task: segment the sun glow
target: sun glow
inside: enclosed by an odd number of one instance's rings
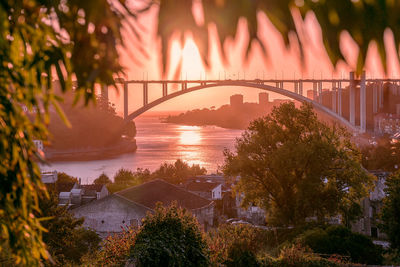
[[[181,126],[177,129],[180,133],[179,140],[180,145],[198,145],[201,143],[202,139],[200,131],[200,127],[196,126]]]
[[[201,75],[205,75],[204,73],[205,71],[199,51],[195,43],[191,37],[187,37],[185,41],[183,48],[180,46],[178,41],[174,41],[171,46],[171,57],[170,61],[171,68],[171,74],[175,76],[180,76],[173,78],[186,79],[199,79]],[[180,63],[180,70],[179,67],[179,61]]]

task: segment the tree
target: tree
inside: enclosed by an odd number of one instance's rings
[[[42,156],[34,146],[33,139],[47,140],[47,131],[45,126],[49,120],[49,108],[52,104],[63,118],[58,103],[59,98],[54,95],[51,81],[56,79],[60,80],[62,91],[72,90],[72,78],[76,79],[77,100],[82,95],[86,104],[95,98],[95,83],[114,85],[114,75],[119,75],[122,71],[117,48],[124,45],[120,29],[125,25],[140,39],[139,34],[129,19],[136,18],[138,13],[148,10],[149,6],[145,6],[136,12],[131,12],[123,0],[110,2],[105,0],[73,1],[21,1],[5,0],[0,3],[0,58],[2,63],[0,67],[0,157],[2,161],[0,168],[0,178],[2,182],[0,205],[0,254],[6,253],[16,264],[37,265],[40,257],[46,258],[46,252],[41,237],[41,227],[38,219],[31,214],[38,208],[37,193],[45,189],[40,181],[40,173],[35,160],[43,160]],[[208,53],[208,24],[214,22],[217,26],[221,42],[235,34],[238,20],[242,17],[247,18],[250,40],[258,40],[257,31],[257,11],[261,10],[265,12],[280,32],[288,45],[290,31],[304,33],[303,29],[296,29],[292,15],[293,1],[220,1],[203,1],[204,24],[196,24],[192,11],[192,1],[180,0],[178,1],[159,1],[159,23],[158,32],[161,37],[164,68],[166,62],[169,40],[179,29],[182,33],[188,30],[194,32],[195,40],[205,60]],[[362,67],[368,46],[371,40],[376,40],[382,61],[386,58],[383,42],[383,32],[388,28],[392,29],[396,40],[399,36],[398,1],[351,1],[347,0],[333,1],[315,1],[307,0],[301,3],[300,10],[303,16],[310,11],[314,11],[323,30],[325,45],[333,63],[342,58],[339,43],[340,33],[346,30],[353,36],[360,49],[358,69]],[[34,113],[34,118],[30,120],[24,110]],[[308,39],[301,39],[300,45],[305,43]]]
[[[99,177],[95,179],[93,183],[96,184],[104,184],[102,185],[107,184],[112,183],[112,182],[109,178],[105,173],[102,173]]]
[[[59,80],[63,92],[72,89],[72,78],[76,79],[75,88],[78,100],[80,96],[87,103],[95,99],[95,84],[114,85],[114,76],[122,73],[117,47],[123,45],[121,33],[123,19],[137,17],[127,7],[124,0],[111,2],[106,0],[86,1],[23,1],[5,0],[0,3],[0,128],[0,157],[2,161],[0,172],[1,187],[0,192],[0,254],[10,259],[16,264],[30,266],[39,264],[40,258],[46,258],[47,254],[41,235],[43,229],[38,218],[33,214],[38,208],[37,192],[45,191],[40,179],[40,172],[36,162],[43,161],[43,156],[37,150],[33,142],[34,139],[47,141],[47,131],[45,126],[49,121],[49,109],[51,105],[63,117],[58,104],[59,98],[53,94],[53,80]],[[135,30],[129,23],[124,25]]]
[[[383,200],[383,204],[381,216],[382,220],[381,228],[388,236],[391,243],[391,247],[400,251],[400,172],[396,172],[387,178],[386,183],[386,188],[384,189],[386,196]]]
[[[59,172],[58,174],[57,172],[57,183],[78,183],[78,179],[75,177],[69,175],[63,172]]]
[[[225,162],[223,169],[226,176],[241,177],[234,188],[237,193],[244,194],[243,204],[247,206],[253,202],[266,210],[268,223],[280,225],[296,225],[304,223],[306,218],[316,216],[319,221],[323,221],[326,216],[332,216],[340,212],[345,213],[354,205],[358,205],[358,201],[367,194],[369,188],[372,184],[372,179],[360,165],[360,154],[348,139],[345,130],[336,126],[331,127],[319,121],[310,104],[303,104],[298,110],[293,103],[286,103],[274,109],[270,115],[253,121],[241,137],[237,140],[235,148],[236,152],[225,151]]]
[[[131,256],[137,262],[138,266],[208,266],[207,245],[203,237],[196,219],[187,211],[177,207],[175,203],[168,207],[163,207],[159,202],[153,214],[148,214],[143,221],[142,226],[137,234],[134,247],[133,246]]]
[[[133,172],[127,169],[122,168],[118,170],[114,177],[114,183],[119,184],[130,185],[135,183],[135,177]]]
[[[174,184],[179,184],[185,182],[187,178],[189,178],[198,175],[203,175],[207,172],[205,168],[201,168],[198,164],[194,164],[190,167],[188,163],[178,159],[174,164],[164,163],[155,171],[151,174],[153,178],[158,178],[163,179],[168,182]]]
[[[306,25],[302,25],[295,21],[293,14],[299,15],[302,20],[311,13],[315,16],[321,28],[323,44],[333,65],[337,64],[340,60],[345,61],[344,52],[340,47],[340,41],[343,33],[348,33],[359,47],[357,64],[353,67],[352,62],[348,62],[351,67],[356,69],[358,73],[362,71],[369,46],[372,41],[376,44],[383,67],[387,69],[384,34],[389,28],[394,34],[395,47],[399,45],[400,36],[398,15],[397,11],[400,7],[400,2],[388,0],[376,1],[363,0],[355,1],[347,0],[325,1],[306,0],[302,1],[284,0],[256,0],[252,1],[244,0],[231,1],[217,0],[201,1],[204,18],[203,23],[199,23],[194,13],[190,12],[193,5],[200,5],[191,1],[179,0],[177,1],[160,1],[160,6],[158,26],[158,33],[161,37],[163,62],[165,68],[168,56],[168,45],[173,35],[179,39],[183,37],[185,32],[189,31],[193,33],[194,40],[206,65],[211,61],[208,57],[209,53],[209,46],[208,25],[214,24],[218,32],[221,50],[226,63],[224,45],[225,41],[236,36],[239,19],[246,19],[249,41],[245,47],[246,57],[248,56],[252,45],[256,44],[260,46],[266,57],[273,51],[268,51],[260,39],[257,18],[258,12],[263,12],[281,34],[286,45],[300,45],[299,58],[304,61],[305,47],[310,45],[310,37],[313,33]],[[169,15],[173,13],[180,15],[171,20]]]

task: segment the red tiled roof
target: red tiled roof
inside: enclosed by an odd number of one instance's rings
[[[192,191],[209,192],[213,190],[213,189],[219,185],[220,185],[219,183],[205,182],[200,182],[192,181],[194,182],[190,182],[186,187],[187,190]]]
[[[157,202],[161,202],[165,205],[170,205],[173,200],[177,202],[178,206],[188,209],[195,209],[202,208],[211,204],[213,202],[206,199],[168,183],[162,180],[157,179],[143,184],[141,185],[129,188],[116,193],[116,194],[136,203],[140,204],[151,209],[155,208]]]

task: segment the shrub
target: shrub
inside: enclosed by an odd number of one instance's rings
[[[148,214],[143,221],[143,224],[138,233],[133,247],[131,253],[131,257],[138,266],[208,266],[209,261],[208,258],[207,245],[199,228],[198,222],[190,213],[183,209],[177,207],[175,202],[169,207],[164,207],[158,203],[154,214]]]
[[[273,232],[254,227],[247,225],[226,225],[222,225],[217,229],[209,232],[207,241],[210,249],[210,260],[217,265],[229,262],[231,263],[244,257],[246,258],[255,256],[263,250],[275,246],[275,236]]]
[[[131,227],[123,229],[122,233],[108,236],[102,243],[102,249],[97,258],[98,261],[96,265],[107,266],[122,266],[128,261],[130,254],[130,250],[132,246],[134,246],[136,234],[138,229]]]
[[[336,254],[350,257],[352,262],[370,264],[380,264],[382,261],[382,250],[380,247],[373,244],[371,239],[363,235],[356,233],[352,233],[350,230],[343,226],[331,226],[325,229],[319,228],[306,231],[304,234],[300,235],[299,240],[302,244],[310,247],[314,252],[324,254]]]
[[[298,267],[337,267],[341,266],[341,263],[322,258],[315,254],[309,249],[303,247],[299,244],[286,247],[281,250],[280,255],[277,259],[270,258],[268,257],[261,261],[261,266],[272,267],[291,267],[289,266]]]

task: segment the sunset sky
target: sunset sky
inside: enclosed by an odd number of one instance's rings
[[[210,43],[210,55],[211,69],[205,69],[196,46],[192,39],[191,33],[185,33],[185,40],[182,45],[177,39],[172,40],[167,75],[168,79],[173,79],[176,74],[183,79],[212,79],[225,78],[229,79],[280,78],[332,78],[347,77],[351,67],[355,66],[357,54],[357,47],[348,34],[342,33],[341,48],[349,65],[342,62],[334,69],[322,44],[322,38],[319,26],[313,14],[308,14],[303,22],[298,14],[294,12],[297,24],[305,28],[306,41],[304,66],[300,62],[298,45],[292,41],[290,47],[286,48],[282,38],[279,33],[270,22],[263,12],[258,14],[259,29],[259,36],[268,50],[268,58],[264,57],[260,47],[256,44],[252,46],[248,62],[244,61],[245,47],[248,41],[245,19],[240,21],[236,38],[225,43],[223,48],[227,54],[228,64],[224,65],[221,59],[221,49],[217,44],[218,37],[214,25],[209,25]],[[126,68],[126,75],[129,80],[156,79],[162,79],[162,71],[160,66],[161,58],[160,54],[161,48],[160,41],[157,35],[157,6],[153,6],[148,12],[143,14],[136,23],[143,37],[142,44],[145,50],[145,54],[140,51],[137,39],[129,32],[125,32],[125,40],[128,51],[123,51],[122,63]],[[256,102],[259,91],[254,89],[226,88],[211,88],[184,95],[157,106],[152,110],[188,110],[198,108],[207,108],[228,103],[230,95],[238,93],[244,94],[244,100],[250,102]],[[368,77],[383,77],[383,69],[379,59],[375,44],[371,42],[365,69]],[[391,31],[385,32],[385,42],[388,53],[388,74],[393,77],[398,77],[400,73],[400,67],[396,57],[389,55],[394,55],[396,51]],[[130,85],[129,109],[132,111],[140,106],[143,101],[141,97],[142,87]],[[149,86],[149,101],[156,99],[161,95],[162,89],[158,86]],[[116,103],[118,112],[122,112],[122,96],[113,91],[110,94],[110,99]],[[182,69],[180,73],[176,73],[177,65],[182,59]],[[278,95],[270,94],[270,98],[283,98]],[[179,88],[169,88],[170,93]]]

